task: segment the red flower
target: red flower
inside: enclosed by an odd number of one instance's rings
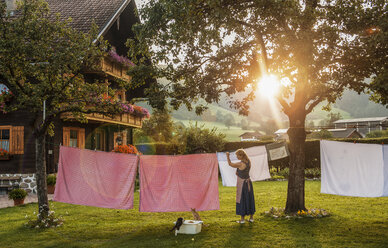
[[[135,146],[131,145],[119,145],[114,148],[113,152],[119,153],[134,154],[141,154],[137,149]]]

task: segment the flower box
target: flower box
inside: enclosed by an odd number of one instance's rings
[[[10,160],[10,156],[9,155],[7,156],[0,156],[0,160]]]

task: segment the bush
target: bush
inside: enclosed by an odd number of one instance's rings
[[[191,125],[182,132],[184,133],[179,134],[180,139],[185,143],[186,147],[184,154],[191,154],[201,152],[213,153],[218,151],[222,151],[224,148],[226,134],[218,133],[216,128],[210,129],[204,127],[204,125],[198,126],[189,124]]]
[[[278,179],[285,179],[284,176],[276,175],[275,175],[270,178],[275,180]]]
[[[23,199],[29,194],[23,189],[15,189],[11,190],[8,194],[8,198],[13,200],[18,199]]]
[[[305,177],[308,178],[320,178],[321,176],[321,172],[319,168],[308,168],[310,169],[305,169]]]
[[[56,176],[55,174],[51,174],[47,176],[47,185],[55,185],[56,183]]]
[[[281,170],[278,172],[278,175],[283,177],[284,178],[289,178],[289,168],[285,168]]]

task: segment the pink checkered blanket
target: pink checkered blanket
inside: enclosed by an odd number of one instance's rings
[[[128,209],[133,208],[134,190],[134,183],[136,172],[138,159],[137,155],[96,151],[67,147],[62,146],[60,149],[60,154],[56,186],[54,197],[54,201],[83,205],[119,209]]]
[[[199,211],[208,210],[215,210],[219,209],[218,174],[218,166],[216,154],[196,154],[192,155],[169,156],[163,155],[140,155],[140,212],[166,212],[189,211],[191,207]]]

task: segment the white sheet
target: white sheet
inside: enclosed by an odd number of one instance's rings
[[[374,144],[357,144],[344,142],[328,141],[320,141],[321,161],[321,193],[349,196],[370,197],[375,197],[388,196],[388,191],[384,188],[388,188],[383,182],[387,183],[388,178],[387,173],[387,168],[384,169],[383,145]],[[385,153],[385,167],[387,166],[388,149],[384,147]]]
[[[388,196],[388,145],[383,145],[383,151],[384,169],[384,183],[383,196]]]
[[[269,171],[267,155],[266,151],[265,146],[258,146],[244,149],[246,152],[252,163],[250,172],[250,176],[252,181],[258,181],[267,179],[271,177]],[[220,151],[217,155],[220,171],[222,179],[223,186],[236,186],[237,183],[236,168],[230,167],[227,162],[226,153]],[[232,162],[240,162],[236,157],[235,152],[231,152],[230,157]]]

